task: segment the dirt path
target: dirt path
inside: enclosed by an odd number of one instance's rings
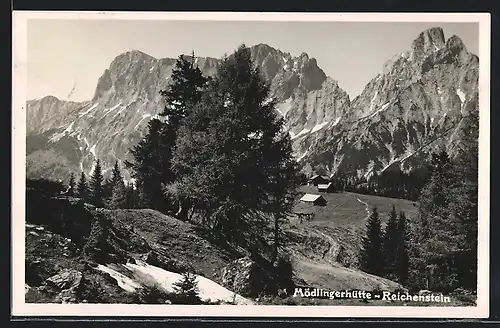
[[[326,261],[329,262],[331,261],[336,262],[336,258],[339,250],[339,245],[338,241],[333,238],[329,235],[320,230],[322,228],[314,227],[314,231],[328,241],[329,246],[327,250],[322,254],[322,258],[325,259],[326,257]]]
[[[365,205],[365,210],[367,214],[367,215],[365,219],[365,220],[369,218],[370,214],[371,214],[369,208],[369,204],[363,201],[358,198],[357,197],[357,201]]]

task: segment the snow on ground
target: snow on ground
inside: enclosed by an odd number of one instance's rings
[[[294,136],[290,139],[295,139],[308,133],[312,130],[310,129],[304,128],[306,129],[304,129],[298,133],[299,134],[293,135]]]
[[[84,112],[79,114],[79,117],[85,116],[87,114],[92,110],[95,108],[100,104],[97,103],[93,105]]]
[[[124,275],[106,266],[99,264],[97,268],[99,270],[103,272],[108,273],[111,277],[117,281],[119,287],[129,292],[135,292],[137,288],[141,288],[141,285]]]
[[[463,105],[464,101],[465,103],[466,96],[464,92],[460,89],[457,89],[457,94],[459,97]]]
[[[310,133],[314,133],[320,130],[330,122],[327,121],[319,124],[318,124],[311,129]]]
[[[211,280],[207,278],[197,275],[196,279],[198,283],[199,293],[201,299],[206,301],[208,300],[215,301],[219,300],[227,302],[232,302],[234,300],[237,305],[251,305],[255,303],[231,291]],[[173,284],[182,279],[182,275],[177,273],[171,272],[155,266],[139,261],[135,264],[131,263],[127,263],[125,267],[134,271],[146,275],[150,277],[167,292],[174,292]],[[136,289],[137,283],[136,281],[123,279],[124,275],[116,275],[116,279],[121,288]],[[108,270],[115,271],[110,269]]]

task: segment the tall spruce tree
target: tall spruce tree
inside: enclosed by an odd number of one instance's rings
[[[118,161],[116,161],[112,171],[112,176],[111,181],[113,185],[113,186],[120,181],[123,182],[123,177],[119,166]]]
[[[112,186],[112,192],[110,202],[110,208],[116,209],[125,208],[127,205],[127,191],[120,168],[117,161],[116,161],[112,171],[112,176],[111,180]]]
[[[116,181],[113,187],[111,200],[110,201],[110,207],[113,209],[117,209],[126,208],[127,206],[127,190],[123,180],[120,180]]]
[[[191,62],[181,55],[176,62],[167,89],[160,92],[164,99],[166,105],[160,114],[165,120],[154,119],[149,122],[147,135],[131,150],[134,158],[133,162],[126,162],[127,167],[132,169],[134,178],[136,178],[140,196],[140,202],[145,206],[165,212],[174,211],[174,199],[168,199],[164,192],[164,186],[173,182],[175,178],[171,168],[171,159],[179,125],[187,113],[188,107],[199,101],[208,78],[203,77],[201,70],[196,66],[192,58]],[[179,203],[179,198],[175,202]]]
[[[409,270],[409,263],[408,240],[408,236],[406,218],[405,214],[401,210],[397,223],[397,228],[395,252],[393,271],[395,276],[397,280],[401,285],[406,286],[408,282]]]
[[[368,220],[366,228],[366,236],[363,238],[362,247],[360,251],[360,266],[362,271],[383,277],[384,271],[384,259],[382,247],[382,234],[381,223],[378,212],[375,206]]]
[[[258,69],[253,65],[249,49],[243,45],[233,54],[223,59],[216,74],[209,83],[207,89],[181,125],[173,158],[174,169],[179,178],[176,183],[169,186],[168,192],[189,201],[201,217],[205,224],[221,231],[231,240],[239,238],[241,234],[252,230],[259,221],[269,219],[264,213],[270,214],[277,222],[290,204],[286,196],[293,193],[295,180],[283,177],[294,177],[296,173],[292,163],[289,138],[283,131],[283,121],[278,118],[274,109],[275,101],[269,99],[269,87],[263,80]]]
[[[72,196],[74,196],[76,192],[75,188],[76,186],[75,178],[74,173],[71,173],[70,176],[68,186],[67,195]]]
[[[398,226],[398,216],[394,204],[390,213],[388,222],[386,226],[383,243],[384,257],[385,269],[386,277],[390,279],[394,278],[394,272],[396,255],[396,251],[398,240],[398,233],[399,235]]]
[[[90,183],[90,201],[94,206],[99,207],[103,207],[104,203],[103,194],[103,184],[104,178],[103,178],[101,165],[99,159],[97,159],[91,176]]]
[[[85,201],[88,201],[89,197],[88,184],[87,186],[86,176],[84,172],[82,170],[81,174],[80,179],[77,186],[77,196],[80,198]]]

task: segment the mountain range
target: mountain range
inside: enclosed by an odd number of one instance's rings
[[[287,130],[290,134],[297,159],[306,173],[330,174],[340,170],[349,170],[359,176],[365,176],[397,166],[405,170],[420,166],[433,150],[443,146],[452,156],[461,142],[460,126],[469,112],[478,110],[478,90],[479,58],[469,52],[459,37],[454,35],[446,40],[442,28],[436,27],[423,31],[412,43],[410,49],[387,60],[380,73],[369,82],[359,96],[351,99],[333,78],[326,75],[315,60],[304,53],[294,56],[265,44],[258,44],[251,47],[252,58],[271,87],[271,95],[278,100],[276,111],[285,118]],[[67,180],[70,173],[91,173],[95,159],[99,158],[108,175],[115,161],[132,160],[130,150],[146,132],[147,122],[163,110],[163,100],[159,92],[167,87],[176,60],[171,58],[158,59],[136,50],[121,54],[114,59],[98,80],[92,100],[80,102],[65,101],[52,96],[27,101],[27,159],[26,168],[28,177]],[[210,76],[216,72],[219,60],[214,58],[185,56],[195,62],[204,75]],[[129,173],[125,172],[126,179],[130,179]]]

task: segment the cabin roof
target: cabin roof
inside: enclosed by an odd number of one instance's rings
[[[324,198],[320,195],[308,194],[306,194],[299,200],[307,202],[313,202],[320,198]]]
[[[330,183],[326,184],[318,184],[318,188],[321,189],[325,189],[329,188],[332,184],[333,183]]]

